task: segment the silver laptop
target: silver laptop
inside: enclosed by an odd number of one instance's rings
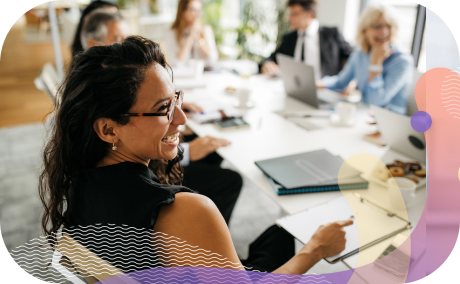
[[[420,133],[414,130],[411,125],[410,117],[402,115],[386,109],[373,105],[369,106],[374,114],[380,131],[383,137],[390,149],[417,160],[424,163],[426,162],[426,145],[424,133]]]
[[[333,91],[326,89],[317,90],[315,81],[314,68],[301,62],[295,61],[292,57],[282,54],[277,54],[277,59],[281,72],[281,77],[284,83],[286,93],[290,96],[295,98],[307,104],[316,108],[331,108],[336,103],[342,100],[339,94]]]

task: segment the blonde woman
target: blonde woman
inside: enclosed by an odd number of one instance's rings
[[[202,4],[200,0],[180,0],[175,21],[166,36],[166,51],[168,55],[168,61],[173,66],[184,64],[190,59],[197,59],[204,60],[206,68],[212,66],[218,59],[218,53],[212,28],[207,25],[203,26],[201,23],[202,8]]]
[[[358,46],[351,55],[343,70],[337,76],[328,76],[324,77],[318,83],[318,87],[323,87],[342,92],[345,96],[357,87],[362,91],[362,102],[388,108],[393,111],[402,114],[406,114],[407,95],[412,82],[414,65],[412,55],[401,52],[394,44],[397,36],[398,26],[397,22],[392,11],[388,6],[380,5],[368,7],[363,14],[358,25],[357,42]]]

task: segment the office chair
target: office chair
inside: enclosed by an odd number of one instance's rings
[[[100,258],[67,234],[63,233],[57,244],[54,247],[54,251],[51,265],[69,281],[75,284],[92,284],[115,276],[124,274],[123,272]],[[135,279],[127,278],[128,282],[122,280],[115,283],[123,283],[140,284]]]
[[[44,91],[50,98],[54,104],[55,104],[59,96],[58,90],[60,83],[59,77],[57,72],[53,64],[48,62],[41,69],[38,75],[35,79],[34,82],[37,89]]]
[[[408,95],[407,106],[407,116],[411,117],[412,115],[418,111],[418,110],[415,98],[415,88],[419,78],[424,74],[415,69],[413,75],[413,83],[410,90]]]

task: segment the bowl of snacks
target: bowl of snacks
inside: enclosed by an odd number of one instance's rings
[[[394,177],[404,177],[409,179],[416,183],[417,188],[422,187],[426,185],[426,170],[421,163],[417,162],[403,162],[399,160],[394,160],[392,163],[388,164],[384,167],[378,167],[373,170],[371,174],[364,174],[363,177],[369,181],[375,182],[384,187],[387,187],[387,182],[389,178]]]
[[[232,86],[227,86],[229,87],[225,88],[225,93],[229,95],[235,95],[237,90],[238,90],[238,89]]]

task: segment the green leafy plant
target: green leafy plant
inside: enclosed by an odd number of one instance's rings
[[[129,6],[138,2],[137,0],[117,0],[116,2],[118,7],[121,9],[127,8]]]
[[[238,59],[248,59],[259,62],[264,57],[257,53],[254,49],[249,46],[248,41],[248,37],[260,37],[264,43],[268,43],[270,40],[268,33],[267,33],[261,29],[261,26],[267,25],[267,19],[262,9],[260,9],[255,1],[246,1],[243,6],[242,21],[241,25],[235,30],[237,37],[236,41],[241,51]]]
[[[158,0],[149,0],[148,3],[149,8],[151,13],[156,14],[158,14],[159,13]]]
[[[276,0],[277,20],[277,29],[278,27],[277,36],[277,41],[276,39],[277,46],[281,43],[282,37],[289,29],[289,24],[286,20],[287,12],[286,10],[287,0]]]
[[[121,9],[125,9],[130,7],[131,6],[136,6],[140,4],[144,4],[149,9],[150,13],[155,14],[156,14],[160,13],[159,9],[158,0],[116,0],[116,3],[120,10]]]
[[[223,0],[203,0],[203,15],[202,19],[203,23],[209,25],[213,28],[216,42],[217,46],[223,42],[224,32],[221,25],[220,20],[222,13],[222,4]]]

